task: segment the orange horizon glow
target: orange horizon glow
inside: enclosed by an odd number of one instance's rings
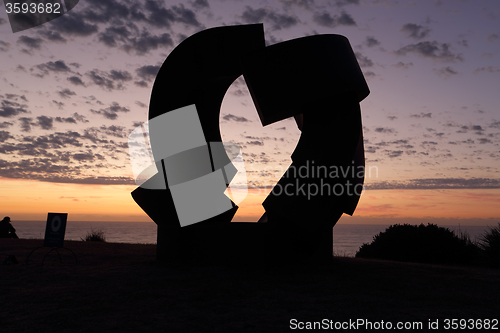
[[[0,213],[15,220],[46,220],[47,212],[63,212],[69,214],[69,220],[77,221],[128,222],[151,222],[151,220],[134,201],[130,194],[137,186],[113,185],[91,185],[51,183],[31,180],[9,179],[1,178],[3,193],[0,198],[4,204]],[[425,190],[368,190],[363,193],[353,217],[345,216],[340,220],[345,224],[363,217],[363,221],[387,219],[387,220],[416,219],[479,219],[500,220],[500,192],[496,189],[429,189]],[[249,189],[247,196],[240,204],[233,221],[238,222],[256,222],[265,211],[261,204],[270,190]],[[29,194],[24,190],[30,188]]]

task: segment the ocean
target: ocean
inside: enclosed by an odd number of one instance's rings
[[[80,240],[93,230],[103,230],[107,242],[120,243],[131,243],[152,244],[156,244],[156,224],[152,222],[78,222],[68,221],[65,236],[65,240]],[[334,243],[333,250],[336,255],[353,257],[358,249],[365,243],[370,243],[375,235],[385,230],[389,225],[346,224],[338,224],[333,228],[334,238]],[[13,221],[13,225],[16,229],[19,237],[27,239],[44,239],[46,221]],[[482,235],[489,228],[485,226],[448,226],[444,226],[456,232],[466,232],[473,240]]]

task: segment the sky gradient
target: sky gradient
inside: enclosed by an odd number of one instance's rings
[[[366,188],[353,217],[341,218],[343,223],[374,223],[422,219],[444,224],[495,224],[500,218],[500,108],[500,3],[494,0],[424,1],[354,0],[325,1],[301,0],[245,1],[114,1],[80,0],[79,4],[68,14],[43,25],[13,34],[4,7],[0,6],[0,214],[11,216],[13,220],[45,220],[47,212],[67,212],[71,221],[150,221],[129,195],[135,186],[128,156],[127,137],[132,130],[146,120],[151,90],[157,71],[172,49],[188,36],[203,29],[226,25],[264,23],[266,45],[313,34],[341,34],[349,39],[372,93],[361,103],[367,168]],[[242,146],[250,189],[247,199],[241,203],[236,221],[256,221],[263,212],[261,202],[290,163],[290,157],[301,133],[291,118],[262,128],[243,78],[238,78],[231,87],[222,105],[220,122],[223,139]]]

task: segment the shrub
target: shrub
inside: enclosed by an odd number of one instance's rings
[[[105,233],[103,230],[93,230],[93,228],[90,232],[89,231],[85,237],[86,238],[81,238],[82,241],[87,241],[102,242],[106,242]]]
[[[433,224],[424,225],[420,224],[419,226],[406,224],[402,225],[396,225],[392,225],[384,231],[375,236],[371,244],[363,244],[357,252],[355,257],[426,263],[473,264],[477,262],[480,250],[477,245],[472,242],[466,233],[458,236],[447,228],[439,227]]]
[[[498,226],[489,228],[489,230],[484,233],[481,237],[479,243],[480,248],[484,251],[485,256],[488,263],[495,266],[500,266],[500,223],[498,223]]]

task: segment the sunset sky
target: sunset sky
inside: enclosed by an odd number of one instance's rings
[[[151,89],[158,69],[175,46],[194,33],[208,28],[226,25],[263,23],[267,45],[313,34],[341,34],[349,39],[372,93],[361,103],[367,168],[366,187],[353,218],[343,216],[342,223],[388,223],[423,219],[442,224],[496,224],[500,218],[500,2],[496,0],[403,1],[381,0],[275,0],[261,1],[197,0],[191,1],[81,0],[71,12],[43,25],[13,34],[2,2],[0,11],[0,216],[10,215],[13,220],[44,220],[48,212],[67,212],[69,221],[150,221],[129,195],[136,188],[129,160],[127,139],[130,132],[146,120]],[[235,220],[256,221],[263,212],[261,202],[288,165],[301,132],[291,119],[262,127],[243,79],[239,77],[228,91],[221,109],[220,125],[224,140],[237,143],[242,147],[250,190]]]

